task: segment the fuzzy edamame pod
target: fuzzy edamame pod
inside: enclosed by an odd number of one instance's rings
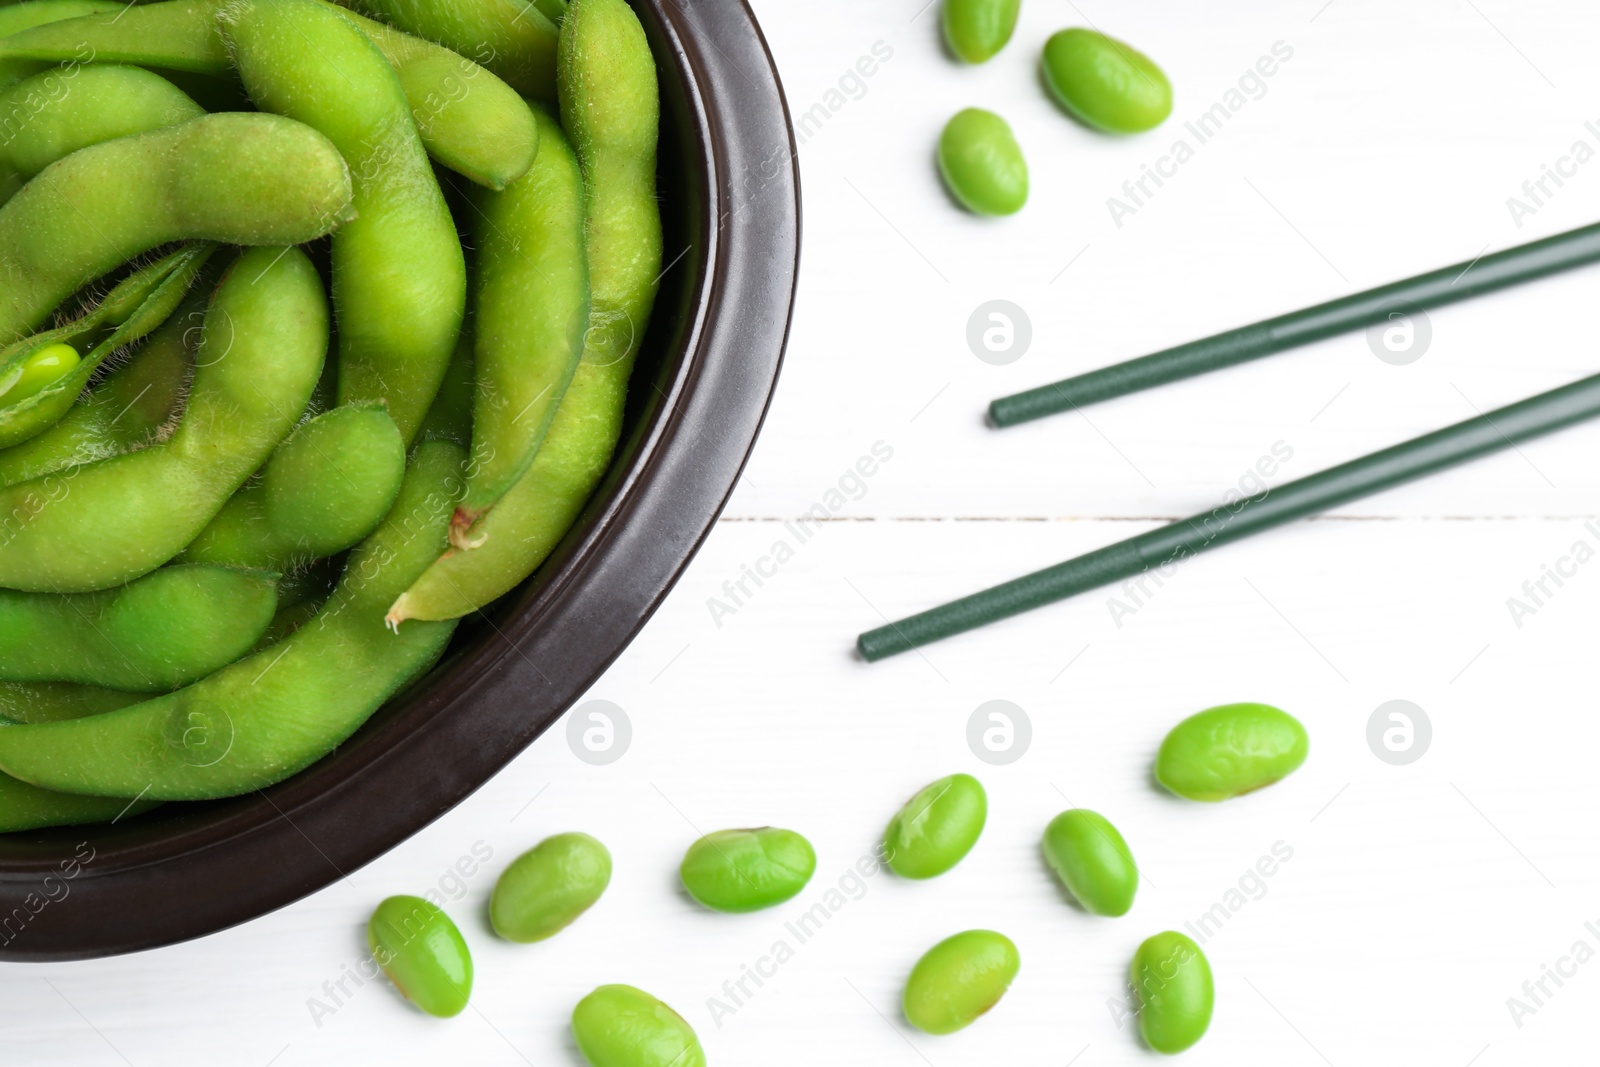
[[[33,27],[51,22],[76,18],[89,14],[120,11],[126,5],[118,0],[28,0],[0,8],[0,38],[8,37]],[[0,89],[38,72],[51,64],[0,58]]]
[[[237,0],[218,16],[245,86],[259,107],[303,121],[327,135],[352,165],[355,217],[332,237],[333,299],[339,327],[339,402],[384,401],[407,443],[411,440],[437,393],[461,327],[466,297],[465,261],[456,228],[422,145],[397,76],[374,45],[341,13],[308,0]]]
[[[467,489],[452,530],[452,541],[466,548],[465,531],[525,473],[542,443],[579,362],[589,317],[588,267],[584,246],[584,179],[576,157],[555,119],[541,109],[536,112],[542,149],[531,171],[502,192],[475,192],[472,227],[477,253],[473,283],[475,396],[472,426],[473,442]]]
[[[288,570],[305,560],[328,557],[348,549],[372,533],[393,505],[405,471],[405,449],[397,429],[381,403],[337,407],[302,424],[274,452],[258,481],[238,491],[179,558],[191,561]]]
[[[338,587],[320,613],[279,645],[262,650],[182,690],[103,715],[66,722],[0,728],[0,769],[43,787],[86,794],[164,799],[208,799],[250,792],[291,776],[344,742],[387,698],[432,666],[443,652],[455,625],[451,623],[418,624],[395,635],[384,626],[384,607],[415,578],[446,542],[449,518],[461,488],[462,449],[445,442],[424,442],[414,451],[400,497],[380,528],[350,556]]]
[[[558,32],[556,25],[536,6],[522,0],[338,0],[341,4],[425,39],[438,42],[459,53],[474,58],[522,94],[546,101],[555,100]]]
[[[620,434],[629,375],[654,299],[661,263],[661,220],[654,187],[659,104],[654,61],[641,25],[624,0],[574,0],[562,25],[560,61],[563,124],[572,136],[588,188],[586,243],[591,285],[591,312],[583,356],[542,445],[527,471],[473,530],[480,547],[446,553],[390,608],[389,621],[453,619],[478,609],[516,586],[542,563],[577,518],[605,472]]]
[[[447,440],[466,448],[470,448],[475,387],[475,376],[472,357],[473,333],[469,316],[465,323],[439,391],[419,431],[420,440]]]
[[[205,114],[202,108],[168,80],[141,68],[118,65],[80,65],[47,71],[27,79],[0,94],[0,204],[11,198],[27,181],[50,164],[78,150],[114,139],[173,125]]]
[[[0,488],[36,478],[67,467],[131,451],[150,444],[179,412],[204,314],[206,291],[197,285],[177,312],[147,338],[131,357],[68,409],[59,421],[39,435],[0,452]]]
[[[305,124],[269,114],[225,113],[204,116],[172,127],[92,146],[52,164],[0,209],[0,343],[6,343],[35,326],[80,286],[154,247],[172,241],[198,239],[245,245],[294,245],[329,233],[351,217],[351,177],[339,150],[323,135]]]
[[[249,651],[272,620],[276,609],[277,574],[195,563],[160,569],[127,585],[101,592],[73,594],[29,593],[0,589],[0,680],[26,682],[72,682],[138,692],[161,692],[191,683],[236,660]]]
[[[149,699],[147,694],[65,682],[0,682],[0,722],[20,724],[59,721],[107,712]]]
[[[319,376],[328,341],[328,311],[320,277],[306,255],[295,249],[248,249],[234,262],[208,307],[195,375],[183,417],[170,439],[142,450],[70,468],[0,490],[0,586],[35,591],[80,592],[107,588],[133,579],[170,560],[196,536],[293,427]]]
[[[9,833],[58,826],[103,823],[138,814],[156,806],[156,802],[136,801],[130,804],[126,799],[114,797],[96,797],[66,794],[40,788],[0,773],[0,833]]]

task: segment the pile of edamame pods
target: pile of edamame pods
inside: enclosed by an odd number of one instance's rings
[[[1155,761],[1154,776],[1166,789],[1185,799],[1216,803],[1266,787],[1299,769],[1310,752],[1303,724],[1279,708],[1254,702],[1213,707],[1182,720],[1165,737]],[[612,856],[602,843],[580,832],[553,835],[513,861],[496,880],[487,911],[496,934],[518,943],[542,941],[564,930],[601,899],[612,878]],[[818,866],[812,843],[795,830],[767,827],[715,831],[691,843],[679,867],[680,882],[691,898],[712,911],[740,914],[781,905],[802,893]],[[472,955],[458,927],[436,903],[404,894],[383,900],[367,925],[372,960],[407,998],[429,1014],[452,1017],[467,1008],[473,983]],[[905,1020],[927,1034],[946,1035],[967,1028],[999,1003],[1021,970],[1018,946],[997,930],[973,929],[951,935],[930,948],[909,971],[901,1001]],[[980,781],[965,773],[935,780],[912,796],[890,821],[873,856],[861,857],[852,870],[864,879],[883,867],[908,880],[926,880],[948,873],[972,851],[988,822],[988,798]],[[705,1067],[707,1057],[693,1028],[668,1005],[632,985],[603,985],[581,1000],[570,1021],[577,1046],[592,1067]],[[1144,940],[1135,951],[1129,974],[1141,1038],[1150,1049],[1169,1054],[1185,1051],[1202,1039],[1212,1020],[1215,992],[1211,966],[1196,941],[1170,929]],[[1123,836],[1103,814],[1074,807],[1055,816],[1042,835],[1043,856],[1073,899],[1090,915],[1119,918],[1131,910],[1140,880],[1138,866]],[[735,1007],[713,998],[706,1002],[714,1017]]]
[[[157,803],[241,795],[284,779],[324,756],[441,657],[458,619],[514,588],[538,566],[573,522],[609,464],[620,430],[629,374],[653,304],[663,257],[655,186],[659,104],[655,65],[641,24],[625,0],[475,0],[446,4],[367,0],[166,0],[132,6],[112,0],[25,0],[0,11],[0,721],[0,832],[118,819]]]

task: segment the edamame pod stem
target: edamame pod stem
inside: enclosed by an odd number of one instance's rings
[[[0,488],[33,479],[67,467],[133,451],[148,444],[178,415],[200,332],[207,293],[204,285],[192,289],[183,306],[145,341],[130,358],[74,404],[58,422],[39,435],[0,452]]]
[[[264,469],[262,478],[237,492],[179,558],[191,561],[290,571],[311,560],[340,553],[369,536],[392,508],[405,471],[405,449],[396,427],[381,404],[341,406],[305,422],[278,447]]]
[[[149,699],[146,694],[64,682],[0,682],[0,722],[21,724],[58,721],[103,713]]]
[[[419,137],[397,75],[374,45],[340,12],[307,0],[238,0],[218,16],[246,88],[259,107],[305,122],[330,137],[352,167],[356,218],[335,232],[332,243],[334,309],[338,322],[340,403],[384,400],[405,441],[410,442],[438,391],[460,329],[466,301],[466,266],[456,228]]]
[[[306,256],[296,249],[263,248],[246,250],[234,263],[209,305],[194,380],[182,420],[170,439],[143,450],[79,466],[0,490],[0,586],[35,591],[80,592],[108,588],[147,573],[182,551],[289,432],[308,401],[322,366],[328,340],[328,310],[320,278]]]
[[[41,789],[5,775],[0,775],[0,833],[9,833],[58,826],[102,823],[137,814],[155,807],[157,802],[137,801],[131,804],[122,798],[77,796]]]
[[[26,0],[0,9],[0,38],[8,37],[32,27],[60,20],[77,18],[88,14],[119,11],[126,5],[116,0]],[[0,88],[6,87],[44,69],[47,64],[26,60],[0,59]]]
[[[47,71],[27,79],[0,94],[0,205],[11,198],[27,181],[50,164],[78,150],[114,139],[173,125],[205,114],[201,107],[165,78],[140,68],[116,65],[72,66]]]
[[[0,680],[26,682],[62,681],[142,692],[161,692],[194,682],[246,654],[271,622],[277,607],[275,573],[199,564],[162,568],[127,585],[105,592],[76,594],[26,593],[0,589]]]
[[[343,158],[328,138],[303,123],[269,114],[228,113],[208,115],[169,128],[100,144],[72,154],[47,168],[0,209],[0,343],[5,343],[33,328],[79,287],[158,245],[178,240],[201,239],[241,245],[295,245],[329,233],[351,217],[351,177]]]
[[[286,778],[328,753],[358,728],[382,702],[433,665],[442,654],[455,626],[449,623],[415,625],[396,635],[384,627],[383,608],[416,577],[446,542],[449,517],[461,489],[462,449],[445,442],[425,442],[416,448],[398,501],[380,529],[352,554],[337,589],[320,614],[277,647],[268,648],[175,693],[92,718],[0,729],[0,768],[28,782],[68,792],[153,799],[208,799],[250,792]]]
[[[447,552],[390,607],[389,621],[453,619],[482,607],[519,584],[542,563],[576,519],[605,472],[620,434],[631,364],[649,314],[660,269],[661,230],[654,178],[659,109],[653,60],[641,26],[624,0],[574,0],[562,28],[561,75],[563,116],[578,153],[588,187],[586,246],[591,282],[591,312],[583,356],[542,445],[529,468],[473,531],[481,547]]]
[[[427,40],[436,41],[457,52],[474,58],[523,95],[546,101],[555,100],[558,28],[541,10],[524,0],[340,0],[341,4]]]
[[[471,194],[475,213],[470,226],[477,250],[473,287],[475,315],[474,363],[476,387],[472,424],[473,441],[467,489],[451,533],[456,547],[468,547],[468,528],[523,475],[542,443],[579,362],[589,317],[588,266],[584,247],[585,201],[583,176],[574,152],[554,118],[541,109],[537,111],[542,149],[531,171],[501,193],[481,191]]]

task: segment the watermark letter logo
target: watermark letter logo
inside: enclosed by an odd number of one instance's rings
[[[1417,761],[1425,754],[1431,744],[1432,732],[1431,722],[1425,711],[1413,702],[1402,700],[1391,700],[1379,706],[1368,719],[1366,734],[1370,749],[1383,762],[1397,766],[1407,765]]]
[[[1032,336],[1031,319],[1021,307],[1009,301],[996,299],[988,301],[976,308],[967,322],[966,336],[970,349],[983,362],[997,366],[1008,365],[1022,358],[1031,344]]]
[[[566,732],[569,746],[574,754],[583,762],[598,766],[614,763],[625,754],[631,743],[632,732],[631,723],[625,711],[615,703],[603,700],[591,700],[574,709],[568,719]]]
[[[1031,744],[1032,734],[1031,722],[1025,711],[1015,703],[1004,700],[991,700],[980,705],[969,718],[966,731],[968,744],[973,754],[986,763],[998,766],[1011,764],[1022,758]]]
[[[1419,361],[1430,347],[1432,336],[1431,322],[1425,312],[1413,306],[1395,304],[1388,307],[1383,320],[1369,327],[1366,332],[1366,340],[1369,348],[1381,361],[1394,366],[1405,366]]]

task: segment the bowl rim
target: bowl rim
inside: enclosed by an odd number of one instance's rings
[[[647,27],[663,85],[663,109],[673,108],[699,155],[681,161],[700,200],[689,223],[699,239],[665,269],[700,269],[642,415],[582,517],[560,547],[475,648],[455,653],[421,685],[381,709],[381,722],[309,769],[265,791],[199,808],[140,836],[134,827],[80,827],[0,836],[0,961],[42,961],[90,958],[148,949],[203,936],[287,905],[347,875],[422,829],[475,791],[557,720],[620,654],[663,599],[715,524],[751,451],[770,404],[786,346],[799,269],[801,210],[797,145],[775,63],[747,0],[704,5],[665,0],[629,0]]]

